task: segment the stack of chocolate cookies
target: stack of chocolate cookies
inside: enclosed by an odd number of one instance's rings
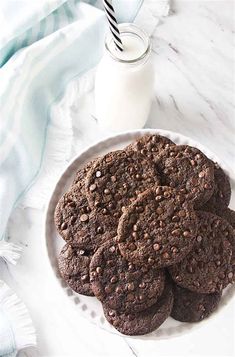
[[[106,319],[121,333],[129,335],[142,335],[157,329],[170,315],[177,320],[187,322],[196,322],[202,320],[214,311],[218,305],[224,288],[235,281],[235,212],[228,208],[231,195],[231,189],[229,179],[222,169],[208,158],[199,149],[184,145],[176,145],[168,138],[157,135],[146,135],[138,139],[123,150],[112,152],[89,163],[77,172],[71,187],[59,201],[55,211],[55,223],[59,233],[66,243],[60,254],[58,262],[61,276],[73,290],[81,294],[95,297],[101,301]]]

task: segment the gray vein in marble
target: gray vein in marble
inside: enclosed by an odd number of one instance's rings
[[[91,114],[91,117],[97,124],[98,120],[95,116]]]
[[[170,95],[169,95],[172,100],[173,104],[175,108],[178,113],[182,114],[182,112],[180,110],[174,97],[171,93]]]
[[[180,53],[178,49],[170,43],[167,45],[177,54],[179,54]]]
[[[163,108],[163,104],[160,100],[158,96],[156,94],[155,99],[157,103],[159,108],[162,109]]]
[[[138,357],[138,354],[137,353],[129,343],[126,337],[125,339],[123,336],[123,339],[127,345],[131,352],[133,356]]]
[[[195,91],[198,96],[205,102],[206,102],[208,106],[215,115],[219,121],[223,126],[229,126],[229,129],[233,131],[234,129],[234,128],[228,121],[224,121],[221,117],[220,113],[218,113],[218,109],[217,109],[215,104],[212,101],[205,97],[205,95],[201,93],[197,87],[186,72],[181,69],[171,58],[167,57],[167,60],[173,64],[184,76],[185,78],[189,83]]]

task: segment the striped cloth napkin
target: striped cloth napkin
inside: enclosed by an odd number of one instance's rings
[[[30,188],[35,183],[44,161],[48,163],[46,173],[48,179],[64,165],[69,155],[72,135],[72,128],[71,123],[60,119],[53,123],[53,139],[50,144],[51,150],[49,157],[45,157],[45,150],[48,131],[51,125],[50,120],[50,108],[52,104],[61,98],[69,81],[91,69],[97,64],[102,55],[105,34],[107,29],[107,24],[104,14],[101,9],[102,1],[89,0],[85,1],[77,0],[52,0],[29,1],[0,0],[0,21],[1,25],[0,38],[0,193],[0,257],[6,261],[15,264],[20,255],[20,248],[7,241],[6,227],[11,212],[22,199]],[[36,343],[35,333],[28,313],[25,307],[11,290],[0,280],[0,356],[14,356],[19,349]],[[144,20],[143,11],[155,20],[147,22],[153,27],[156,23],[156,16],[166,16],[169,10],[169,4],[167,0],[113,0],[119,22],[132,22],[135,17],[139,17],[139,23]],[[35,207],[40,199],[34,199]]]

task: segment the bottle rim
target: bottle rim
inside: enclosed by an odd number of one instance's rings
[[[122,59],[114,54],[110,49],[109,46],[110,42],[113,41],[113,37],[111,33],[110,33],[106,36],[105,43],[105,47],[109,55],[116,61],[121,63],[132,64],[138,63],[147,57],[151,50],[151,42],[150,38],[145,31],[141,29],[137,26],[131,23],[123,23],[119,25],[119,30],[121,35],[124,34],[130,34],[134,36],[138,37],[146,44],[146,48],[144,52],[139,56],[136,58],[130,60],[124,59]]]

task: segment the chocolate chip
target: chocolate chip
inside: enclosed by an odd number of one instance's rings
[[[83,282],[88,281],[89,276],[87,275],[83,275],[82,274],[81,279]]]
[[[128,264],[128,270],[132,270],[134,268],[133,264],[129,263]]]
[[[205,172],[203,171],[202,171],[198,174],[199,178],[203,178],[205,176]]]
[[[116,283],[118,280],[116,276],[113,276],[110,280],[111,283]]]
[[[132,232],[132,236],[135,240],[136,239],[138,238],[138,234],[136,232]]]
[[[70,222],[72,225],[76,222],[76,217],[72,216]]]
[[[178,213],[179,217],[185,217],[186,216],[186,212],[184,210],[180,210]]]
[[[114,312],[116,311],[111,310],[108,312],[109,316],[114,317],[116,313]]]
[[[104,189],[104,194],[110,194],[110,190],[108,189]]]
[[[97,170],[99,171],[96,171],[95,176],[98,178],[100,178],[102,174],[101,175],[101,171]]]
[[[61,226],[62,231],[63,230],[66,230],[67,228],[67,223],[63,222]]]
[[[102,234],[104,231],[102,227],[100,226],[98,226],[96,230],[96,231],[98,234]]]
[[[97,187],[97,185],[96,184],[92,184],[89,189],[91,192],[95,191]]]
[[[140,213],[144,212],[144,208],[141,206],[137,206],[136,209],[137,212]]]
[[[129,283],[127,285],[127,290],[130,291],[134,291],[135,287],[133,282]]]
[[[169,253],[165,252],[166,253],[162,253],[164,254],[162,255],[164,259],[169,259],[170,257]]]
[[[91,278],[95,278],[97,275],[98,274],[94,271],[92,271],[91,274]]]
[[[194,281],[193,284],[194,285],[197,287],[200,287],[200,283],[198,281]],[[208,282],[208,285],[210,285],[210,282]]]
[[[202,240],[203,239],[202,236],[198,235],[200,236],[197,236],[196,240],[198,240],[196,241],[200,243]]]
[[[113,202],[109,202],[108,207],[111,211],[115,206]]]
[[[115,290],[117,293],[122,293],[123,291],[123,289],[119,286],[117,286]]]
[[[157,190],[156,188],[155,193],[158,194],[156,195],[161,194],[162,190],[162,188],[161,187],[157,187]]]
[[[190,232],[188,231],[184,231],[183,234],[184,237],[189,238],[192,236]]]
[[[105,287],[105,292],[108,294],[110,294],[113,290],[111,286],[110,285]]]
[[[173,222],[178,222],[180,218],[177,216],[173,216],[172,219]]]
[[[153,245],[153,249],[156,251],[158,251],[160,249],[160,245],[157,243]]]
[[[102,268],[101,267],[98,267],[97,266],[96,271],[99,275],[102,271]]]
[[[80,218],[80,221],[83,222],[87,222],[89,220],[89,216],[86,214],[82,214]]]
[[[110,252],[113,253],[114,253],[116,248],[114,247],[116,246],[111,246],[109,249]]]
[[[148,263],[150,264],[154,264],[154,258],[153,260],[150,256],[148,259]]]
[[[138,229],[137,225],[134,225],[133,228],[133,230],[135,233]]]
[[[90,213],[91,211],[90,207],[86,206],[88,207],[85,207],[85,211],[86,213]]]
[[[178,248],[174,247],[171,247],[171,251],[175,254],[178,252]]]
[[[180,229],[176,229],[172,231],[171,234],[175,236],[180,236],[181,234],[181,230]]]
[[[139,284],[139,288],[143,289],[144,287],[145,289],[146,284],[143,282]]]

